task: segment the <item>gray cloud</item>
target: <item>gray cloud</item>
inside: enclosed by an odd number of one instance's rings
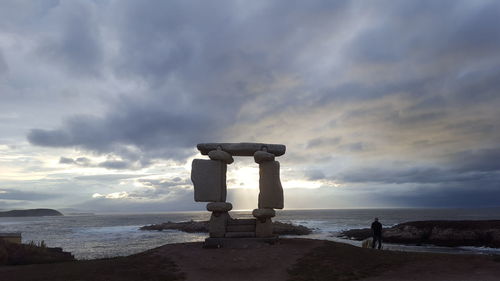
[[[7,59],[9,75],[29,79],[9,82],[2,108],[9,109],[9,101],[22,96],[17,102],[34,109],[47,108],[47,123],[38,121],[39,111],[24,110],[19,115],[33,114],[32,121],[18,126],[32,145],[53,148],[75,148],[82,152],[107,156],[107,160],[96,164],[87,159],[59,158],[61,164],[83,167],[102,167],[114,170],[130,170],[150,167],[158,160],[184,161],[193,154],[196,143],[214,141],[259,141],[287,143],[287,153],[281,160],[287,176],[294,179],[304,176],[310,180],[339,179],[346,185],[370,183],[396,185],[406,190],[409,185],[421,185],[427,192],[409,194],[423,199],[434,194],[425,187],[432,186],[444,194],[456,186],[458,199],[478,189],[476,204],[493,188],[476,188],[476,186],[495,186],[498,158],[500,86],[500,36],[500,4],[493,0],[472,4],[467,1],[421,1],[417,3],[388,1],[369,3],[359,1],[258,2],[228,2],[221,3],[173,1],[153,1],[146,5],[135,1],[112,2],[28,3],[5,2],[0,12],[0,24],[7,43],[0,52],[0,75]],[[135,197],[173,196],[171,189],[182,189],[183,180],[162,182],[142,182],[149,193],[130,195]],[[393,195],[391,201],[410,201]],[[19,54],[14,46],[24,46]],[[86,104],[77,110],[72,108],[78,104]]]
[[[13,189],[0,189],[0,199],[3,200],[8,200],[31,201],[41,201],[49,199],[60,197],[56,194],[52,194],[40,192],[28,191],[24,191]]]
[[[38,48],[38,54],[43,57],[52,62],[59,62],[68,71],[74,72],[77,75],[95,75],[99,74],[102,55],[100,37],[98,26],[94,25],[92,21],[96,20],[91,2],[81,1],[74,1],[72,2],[62,2],[58,5],[50,10],[49,14],[49,19],[56,21],[54,32],[43,35]]]
[[[1,47],[0,50],[0,77],[1,77],[8,72],[8,65],[5,59]]]
[[[306,145],[306,149],[309,148],[322,147],[326,147],[338,145],[341,142],[342,138],[340,137],[336,137],[332,138],[328,137],[323,137],[325,138],[315,138],[308,141]]]
[[[129,174],[98,174],[100,175],[97,175],[79,176],[73,178],[77,180],[88,181],[98,181],[96,182],[104,181],[102,182],[111,181],[115,181],[125,179],[137,178],[145,175]]]
[[[133,170],[143,168],[150,163],[146,162],[123,160],[110,159],[103,161],[99,163],[93,163],[91,159],[84,157],[79,157],[75,159],[66,157],[60,157],[59,164],[71,164],[76,165],[82,167],[100,167],[108,169],[121,170],[126,170],[124,169]]]
[[[71,164],[76,163],[74,162],[76,161],[71,158],[64,157],[60,157],[59,163],[62,164]]]
[[[452,154],[450,158],[451,165],[455,167],[459,172],[496,172],[500,171],[500,148],[491,148],[487,149],[480,149],[463,151]]]

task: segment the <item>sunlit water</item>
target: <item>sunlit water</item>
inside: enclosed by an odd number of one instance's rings
[[[49,247],[61,247],[66,251],[72,252],[77,259],[86,259],[129,255],[170,243],[202,241],[206,238],[207,234],[203,233],[186,233],[178,231],[142,231],[138,228],[144,225],[160,223],[168,221],[205,220],[209,219],[210,213],[206,212],[195,212],[152,214],[89,215],[85,216],[0,218],[0,232],[22,232],[23,242],[33,241],[37,242],[44,241]],[[348,229],[369,227],[374,217],[378,216],[385,227],[408,221],[423,220],[467,220],[500,219],[500,208],[482,208],[480,209],[385,209],[369,210],[365,209],[349,210],[292,210],[278,211],[276,220],[303,225],[314,229],[313,234],[301,237],[339,241],[359,246],[360,242],[336,238],[335,234]],[[395,245],[385,245],[386,249],[418,251],[448,252],[455,253],[491,253],[500,254],[498,249],[472,247],[452,248],[427,246],[423,247]],[[251,217],[250,212],[231,212],[233,217]]]

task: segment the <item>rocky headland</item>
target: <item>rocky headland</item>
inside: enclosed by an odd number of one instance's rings
[[[177,230],[186,232],[191,233],[208,233],[209,221],[196,221],[174,222],[169,222],[144,226],[139,229],[144,230],[154,230],[158,231],[167,230]],[[281,222],[275,221],[273,224],[274,234],[283,235],[306,235],[312,233],[311,229],[304,226]]]
[[[474,221],[417,221],[402,223],[383,230],[383,241],[389,243],[410,244],[415,245],[430,244],[440,246],[448,246],[452,247],[461,246],[471,246],[500,248],[500,220],[492,220]],[[371,237],[371,230],[368,228],[364,229],[353,229],[342,232],[339,237],[357,240],[363,240]]]
[[[56,210],[52,209],[27,209],[25,210],[16,210],[6,211],[0,212],[0,217],[27,217],[46,216],[63,216],[63,214]]]

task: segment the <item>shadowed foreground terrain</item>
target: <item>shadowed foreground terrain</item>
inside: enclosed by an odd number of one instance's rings
[[[20,265],[27,264],[50,263],[68,261],[73,261],[74,259],[73,255],[69,252],[65,252],[60,248],[54,248],[46,247],[45,244],[36,245],[35,243],[21,244],[11,243],[0,239],[0,265]]]
[[[231,281],[262,280],[270,281],[287,280],[299,281],[306,280],[373,280],[478,280],[489,281],[497,280],[500,275],[500,257],[490,256],[454,255],[382,251],[360,248],[349,245],[327,241],[306,239],[281,239],[279,243],[272,245],[265,245],[259,248],[233,249],[222,248],[218,249],[203,249],[201,243],[170,244],[135,255],[120,258],[47,264],[41,265],[7,266],[0,267],[0,275],[3,280],[175,280]]]

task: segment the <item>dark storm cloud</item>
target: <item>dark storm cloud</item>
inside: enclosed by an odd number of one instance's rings
[[[500,174],[500,148],[489,148],[491,149],[470,150],[454,153],[448,156],[443,164],[439,167],[435,166],[419,167],[407,167],[411,162],[395,164],[393,167],[366,167],[351,171],[339,176],[339,178],[346,182],[365,182],[395,184],[414,183],[428,184],[429,183],[437,184],[441,183],[446,184],[451,182],[458,183],[467,183],[474,186],[475,189],[482,189],[481,181],[485,181],[493,183],[497,181],[497,186],[500,187],[500,181],[497,180]],[[491,187],[491,184],[486,185]]]
[[[193,147],[200,140],[201,136],[210,139],[216,137],[210,129],[216,130],[218,124],[222,124],[226,122],[218,122],[211,116],[207,116],[205,112],[198,113],[187,110],[183,112],[170,112],[166,109],[161,108],[168,106],[158,102],[153,101],[148,105],[135,107],[137,103],[131,101],[121,105],[118,112],[114,112],[104,118],[74,117],[67,122],[62,129],[48,131],[37,129],[31,130],[27,139],[33,144],[52,147],[80,147],[92,151],[103,153],[115,152],[128,158],[136,158],[119,145],[133,145],[140,149],[147,157],[149,152],[157,157],[164,157],[180,159],[188,155],[185,150]],[[103,166],[113,166],[113,163],[104,163]]]
[[[35,145],[54,147],[78,147],[101,153],[124,154],[115,150],[122,145],[135,145],[148,158],[152,157],[182,159],[188,155],[185,151],[201,141],[222,140],[221,135],[225,128],[234,125],[239,111],[245,102],[263,93],[255,93],[251,88],[255,84],[268,84],[274,81],[270,69],[285,70],[288,54],[270,55],[267,46],[272,41],[287,48],[287,36],[292,36],[296,31],[287,24],[296,21],[310,26],[315,23],[312,18],[301,15],[298,11],[318,12],[317,19],[328,22],[335,21],[330,15],[340,13],[336,9],[343,5],[294,4],[282,21],[277,22],[270,16],[283,10],[281,5],[267,3],[261,20],[243,20],[237,17],[238,9],[246,9],[228,4],[218,7],[201,2],[198,6],[181,2],[159,2],[154,5],[142,5],[132,2],[117,9],[118,25],[114,26],[120,45],[118,58],[114,69],[118,75],[125,75],[126,79],[146,80],[148,88],[142,97],[120,99],[108,114],[101,118],[85,116],[73,116],[58,130],[32,129],[28,135],[28,140]],[[80,50],[76,49],[78,59],[93,61],[91,47]],[[79,40],[97,41],[87,37],[88,32],[84,32],[83,37],[73,42],[68,38],[68,46],[79,45]],[[279,33],[285,43],[273,37]]]
[[[498,206],[500,202],[500,167],[499,162],[500,152],[499,148],[488,149],[458,152],[448,157],[449,164],[442,167],[417,167],[403,168],[396,166],[389,168],[363,168],[340,175],[336,179],[347,183],[383,184],[385,191],[382,196],[374,194],[373,199],[401,206],[423,206],[427,207],[434,206],[449,207]],[[399,192],[402,188],[406,192]]]
[[[482,178],[486,175],[472,173],[468,174],[432,167],[416,167],[404,169],[399,169],[396,167],[391,168],[359,168],[355,170],[337,177],[346,182],[381,183],[394,184],[417,183],[436,183],[476,181]]]
[[[497,174],[495,178],[480,180],[472,182],[454,183],[434,185],[422,185],[405,192],[397,192],[402,187],[393,187],[393,189],[388,189],[384,192],[378,192],[373,195],[373,200],[375,201],[398,206],[417,207],[494,207],[500,205],[500,175]]]
[[[451,157],[451,165],[455,167],[458,171],[463,172],[500,172],[500,148],[491,148],[489,149],[471,150],[454,153]]]

